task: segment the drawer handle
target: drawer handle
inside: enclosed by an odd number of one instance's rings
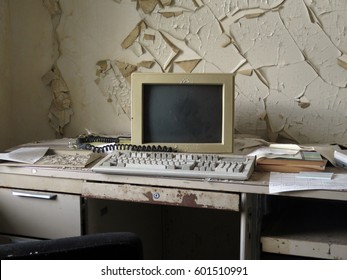
[[[22,197],[27,197],[31,198],[44,199],[51,200],[56,199],[57,195],[55,194],[40,194],[30,193],[14,191],[13,190],[12,195]]]

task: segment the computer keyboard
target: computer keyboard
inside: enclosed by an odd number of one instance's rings
[[[145,152],[123,151],[116,151],[106,156],[93,167],[91,171],[101,173],[133,175],[152,176],[166,176],[173,177],[190,178],[242,180],[248,180],[254,169],[255,161],[255,157],[249,156],[209,154],[195,154],[183,153],[161,152]]]

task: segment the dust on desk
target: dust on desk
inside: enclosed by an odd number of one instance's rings
[[[47,152],[40,160],[35,163],[35,166],[50,167],[85,167],[97,159],[101,157],[101,155],[90,151],[78,150],[62,150],[52,149]]]

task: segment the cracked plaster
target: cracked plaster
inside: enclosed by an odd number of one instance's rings
[[[99,61],[121,61],[136,71],[181,72],[186,70],[179,67],[180,62],[195,61],[192,72],[231,72],[236,74],[235,97],[235,130],[241,133],[252,133],[275,140],[282,135],[300,143],[346,143],[347,119],[346,107],[347,103],[347,70],[337,63],[338,58],[347,53],[347,1],[319,0],[265,0],[261,1],[251,0],[177,0],[165,1],[165,5],[156,4],[150,11],[137,8],[138,18],[134,18],[132,30],[138,23],[140,18],[144,25],[128,46],[112,56],[100,57]],[[131,87],[128,79],[112,72],[97,76],[101,90],[110,102],[121,102],[116,97],[120,90],[122,94],[121,109],[118,114],[127,114],[130,106],[124,86]],[[128,1],[113,1],[114,10],[123,5],[130,5]],[[120,44],[127,36],[115,40]],[[136,1],[132,1],[133,9],[136,9]]]

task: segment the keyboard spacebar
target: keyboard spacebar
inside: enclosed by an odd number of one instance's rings
[[[164,165],[159,165],[143,164],[135,164],[129,163],[123,168],[125,169],[129,168],[130,169],[143,169],[154,170],[152,169],[158,170],[162,170],[166,169],[166,166]]]

